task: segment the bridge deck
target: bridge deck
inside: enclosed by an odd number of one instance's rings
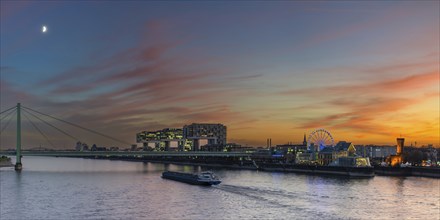
[[[210,157],[244,157],[251,156],[253,153],[239,152],[212,152],[196,151],[192,152],[178,151],[163,152],[151,151],[22,151],[22,156],[58,156],[62,157],[64,156],[68,157],[70,156],[74,157],[89,156],[160,156],[183,157],[197,156]],[[1,153],[9,155],[15,155],[15,152],[0,152]]]

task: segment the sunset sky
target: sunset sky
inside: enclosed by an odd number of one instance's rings
[[[163,2],[149,1],[44,2],[1,1],[1,112],[19,102],[25,106],[87,127],[129,142],[135,142],[135,134],[140,131],[182,126],[193,122],[222,123],[228,127],[228,141],[255,146],[265,146],[267,138],[272,138],[272,144],[301,143],[304,134],[323,127],[331,132],[336,141],[345,140],[360,144],[395,144],[398,136],[405,137],[407,145],[415,141],[418,145],[439,144],[440,98],[439,36],[440,28],[440,1],[384,1],[278,2],[246,1],[232,2],[210,1]],[[23,146],[48,145],[28,123],[24,122]],[[73,141],[41,124],[54,143],[60,146],[73,148]],[[1,146],[15,146],[14,125],[2,133]],[[111,141],[78,133],[86,142],[109,145]],[[47,26],[48,32],[40,31],[43,25]]]

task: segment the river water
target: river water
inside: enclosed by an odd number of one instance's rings
[[[369,179],[354,179],[303,175],[290,173],[284,173],[218,169],[212,170],[223,180],[220,185],[209,187],[191,185],[161,178],[161,173],[165,170],[193,172],[210,169],[205,167],[150,163],[70,158],[38,157],[23,157],[23,171],[19,174],[11,168],[0,168],[0,219],[162,219],[440,219],[440,192],[439,179],[416,177],[385,177],[379,176]]]

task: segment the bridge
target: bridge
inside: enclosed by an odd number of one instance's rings
[[[104,157],[109,156],[130,156],[134,157],[139,156],[146,156],[169,157],[247,157],[252,155],[252,153],[242,152],[219,152],[197,151],[141,151],[21,151],[21,156],[45,156],[68,157],[87,157],[100,156]],[[16,155],[16,152],[10,151],[5,151],[1,154],[10,155]]]
[[[130,146],[130,143],[126,142],[90,129],[38,111],[21,105],[19,102],[17,105],[1,112],[0,113],[0,120],[8,122],[1,128],[1,133],[10,124],[14,111],[16,114],[16,147],[15,151],[2,151],[1,153],[7,155],[16,155],[15,171],[21,171],[23,166],[21,160],[23,156],[44,156],[67,157],[109,157],[113,156],[128,157],[210,157],[225,158],[230,157],[234,158],[245,157],[249,157],[254,154],[247,152],[221,152],[199,151],[42,151],[36,150],[30,151],[26,150],[22,150],[21,141],[21,119],[22,111],[27,114],[23,114],[37,131],[45,138],[48,143],[54,146],[45,133],[36,124],[31,121],[29,117],[34,117],[35,120],[38,120],[76,141],[80,139],[59,128],[47,121],[43,120],[42,116],[67,124],[120,143]]]

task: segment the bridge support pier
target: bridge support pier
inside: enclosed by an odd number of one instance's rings
[[[15,166],[15,170],[17,171],[21,171],[22,169],[22,163],[16,163]]]
[[[16,112],[17,110],[17,124],[16,129],[17,127],[16,140],[16,160],[15,169],[16,171],[20,171],[22,170],[21,155],[21,104],[19,103],[17,103]]]

